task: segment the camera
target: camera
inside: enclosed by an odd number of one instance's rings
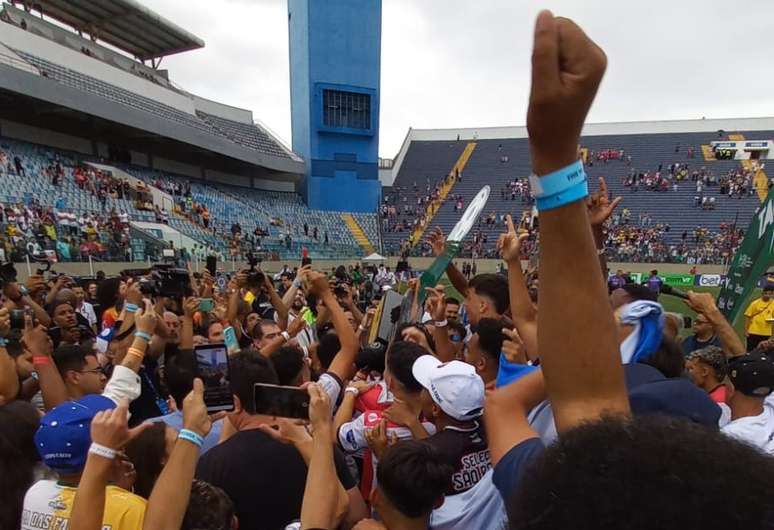
[[[248,252],[247,256],[247,260],[249,267],[247,277],[247,281],[248,285],[259,285],[263,284],[265,280],[265,276],[263,272],[255,268],[260,264],[261,260],[254,256],[253,252]]]
[[[149,269],[139,270],[138,269],[122,271],[123,276],[135,277],[139,277],[138,281],[141,292],[145,295],[151,297],[157,297],[180,298],[191,296],[193,292],[190,282],[189,272],[185,269],[179,268],[166,264],[158,264]]]

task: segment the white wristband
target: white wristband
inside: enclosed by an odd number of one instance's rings
[[[282,331],[281,334],[285,341],[290,341],[291,338],[289,333],[286,331]]]
[[[102,445],[93,442],[89,448],[89,452],[107,459],[113,460],[116,457],[117,451]]]
[[[448,321],[449,320],[445,319],[442,321],[438,321],[434,322],[435,327],[445,327],[448,325]]]
[[[345,394],[348,393],[350,393],[357,397],[359,395],[359,391],[356,387],[350,386],[345,389]]]

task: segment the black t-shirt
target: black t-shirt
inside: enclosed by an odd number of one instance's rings
[[[491,469],[491,460],[484,429],[478,422],[474,422],[474,426],[467,428],[449,426],[426,439],[426,443],[432,445],[443,455],[454,468],[450,488],[445,492],[447,496],[462,493],[472,488]]]
[[[138,373],[141,383],[141,393],[139,397],[130,403],[129,409],[131,414],[129,422],[130,426],[138,425],[148,419],[157,417],[167,413],[165,400],[167,396],[163,393],[158,373],[158,364],[156,360],[150,357],[145,357]]]
[[[283,530],[287,524],[300,518],[307,471],[303,458],[293,446],[280,443],[258,429],[239,432],[223,443],[213,448],[200,458],[195,476],[223,489],[234,503],[241,530]],[[338,478],[348,491],[356,485],[339,450],[334,449]]]

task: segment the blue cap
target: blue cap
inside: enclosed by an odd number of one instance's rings
[[[79,473],[85,465],[91,441],[90,434],[90,424],[95,415],[101,411],[115,408],[116,404],[110,399],[102,395],[92,394],[84,397],[77,401],[67,401],[54,408],[41,418],[39,427],[34,437],[35,445],[45,465],[54,470],[66,474]]]
[[[716,430],[721,413],[720,407],[709,397],[707,393],[685,378],[666,378],[656,369],[651,366],[640,363],[624,364],[624,371],[629,394],[630,405],[634,415],[660,414],[688,420]]]

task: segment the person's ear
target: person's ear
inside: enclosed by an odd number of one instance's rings
[[[231,529],[234,530],[239,530],[239,521],[237,516],[235,515],[232,516]]]
[[[64,381],[65,383],[69,383],[75,385],[79,384],[80,375],[77,371],[73,370],[67,370],[65,374]]]
[[[483,372],[487,369],[488,360],[482,355],[478,360],[475,367],[476,367],[477,371],[482,372]]]
[[[437,418],[440,417],[443,411],[442,410],[437,404],[433,403],[432,408],[432,412],[433,418]]]

